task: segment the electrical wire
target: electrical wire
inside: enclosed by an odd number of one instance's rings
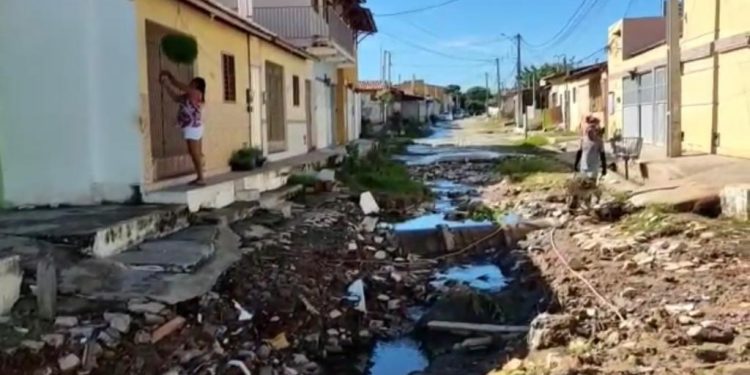
[[[461,0],[448,0],[441,3],[435,4],[428,6],[402,11],[390,13],[380,14],[375,14],[376,17],[388,17],[397,16],[416,13],[422,12],[438,8],[460,1]]]
[[[451,59],[468,61],[485,62],[492,62],[493,60],[489,58],[482,59],[478,59],[465,57],[461,57],[452,55],[439,51],[424,47],[416,43],[406,40],[400,38],[392,34],[388,33],[384,31],[380,31],[379,33],[397,41],[401,43],[412,47],[419,50],[430,53],[447,58]]]
[[[571,16],[563,25],[560,30],[547,40],[541,43],[535,44],[524,41],[527,46],[531,48],[542,48],[554,44],[556,40],[566,33],[570,26],[576,22],[576,20],[580,20],[580,16],[585,6],[589,6],[588,10],[599,0],[591,0],[591,2],[587,2],[587,0],[583,0],[580,4],[575,10]]]

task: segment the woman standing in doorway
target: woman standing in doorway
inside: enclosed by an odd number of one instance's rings
[[[202,108],[205,102],[205,96],[206,84],[204,79],[199,77],[193,78],[188,84],[178,81],[169,71],[162,71],[160,74],[160,80],[172,99],[179,104],[177,116],[177,124],[181,129],[187,144],[188,151],[191,157],[196,172],[197,178],[190,184],[201,185],[205,184],[203,172],[202,151],[202,146],[203,126],[201,118]]]

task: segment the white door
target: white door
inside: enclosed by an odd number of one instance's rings
[[[265,149],[264,145],[265,135],[263,132],[262,121],[262,103],[261,74],[261,68],[258,66],[251,66],[250,69],[250,101],[251,141],[251,145]]]

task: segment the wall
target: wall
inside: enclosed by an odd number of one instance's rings
[[[646,17],[642,18],[637,18],[625,19],[622,25],[622,34],[624,37],[622,47],[623,56],[629,57],[635,52],[640,51],[644,49],[666,40],[666,21],[664,17]]]
[[[131,2],[75,0],[65,1],[65,11],[60,11],[60,2],[49,0],[7,0],[0,3],[0,83],[0,158],[3,164],[4,199],[14,205],[39,204],[89,204],[104,200],[121,201],[129,199],[133,192],[132,186],[141,184],[142,170],[141,140],[138,131],[138,77],[135,34],[135,13]]]
[[[263,147],[269,161],[280,160],[307,152],[307,117],[305,107],[306,100],[304,86],[304,80],[312,76],[313,66],[312,61],[306,60],[294,55],[274,45],[256,38],[251,38],[251,64],[261,66],[261,75],[262,91],[266,93],[265,70],[265,65],[267,61],[284,66],[284,90],[286,129],[286,151],[268,154],[267,147]],[[300,99],[298,107],[293,104],[293,78],[296,74],[300,80]],[[261,114],[264,140],[264,144],[267,144],[267,114],[266,107],[264,104]]]
[[[716,128],[719,136],[719,142],[716,151],[719,154],[746,158],[750,157],[750,144],[747,140],[747,136],[750,132],[750,69],[750,50],[746,43],[744,48],[723,52],[717,55],[717,67],[716,78],[718,83],[717,94],[718,103]],[[729,38],[744,34],[750,33],[750,24],[747,20],[747,16],[750,12],[750,2],[743,0],[721,0],[720,5],[720,24],[719,39]],[[700,2],[698,12],[707,12],[712,2]]]
[[[245,93],[249,86],[249,74],[247,34],[216,19],[212,19],[209,15],[177,0],[136,0],[138,53],[140,71],[139,88],[143,105],[141,111],[144,122],[142,133],[146,168],[145,181],[154,182],[149,116],[146,41],[146,20],[151,21],[166,27],[184,32],[196,37],[199,47],[198,57],[194,65],[194,75],[206,79],[207,89],[202,117],[204,125],[203,151],[206,174],[213,175],[229,171],[228,161],[232,152],[250,143],[250,117],[246,108]],[[228,102],[224,100],[221,58],[222,53],[232,54],[235,59],[236,93],[236,101]]]
[[[331,90],[335,89],[337,78],[336,65],[320,61],[314,61],[313,66],[314,109],[313,111],[315,118],[315,135],[317,139],[317,148],[324,148],[333,145],[334,141],[333,137],[334,123],[333,115],[334,109],[331,94]],[[329,85],[322,81],[327,78],[331,81]]]

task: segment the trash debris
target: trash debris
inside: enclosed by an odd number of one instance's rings
[[[265,340],[265,342],[269,344],[274,350],[282,350],[287,348],[291,346],[289,342],[286,337],[286,333],[282,332],[273,338],[269,340]]]
[[[358,279],[351,283],[347,290],[348,294],[346,299],[354,304],[354,309],[361,312],[366,313],[367,311],[364,290],[364,283],[362,279]]]
[[[239,312],[238,321],[248,321],[253,319],[253,314],[244,309],[236,300],[232,300],[234,306],[238,311]]]
[[[164,338],[183,327],[187,321],[184,317],[177,316],[158,328],[152,333],[151,342],[155,344]]]
[[[251,372],[243,362],[238,360],[231,360],[227,362],[226,367],[228,368],[235,367],[239,369],[245,375],[251,375]]]

